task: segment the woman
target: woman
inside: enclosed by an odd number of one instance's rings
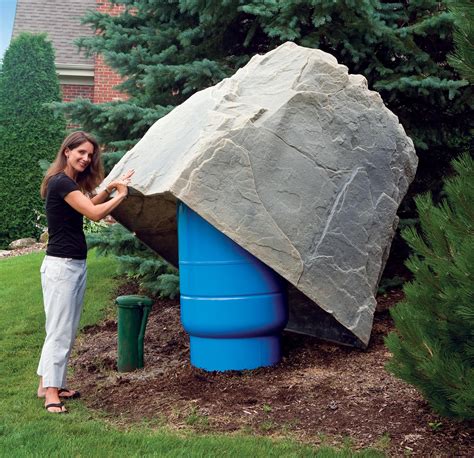
[[[46,199],[46,211],[49,239],[45,258],[40,269],[46,320],[46,335],[37,372],[40,377],[38,392],[38,396],[45,399],[45,408],[50,413],[63,413],[67,412],[61,399],[70,399],[79,397],[79,392],[67,389],[66,380],[67,363],[75,338],[80,318],[86,282],[86,264],[87,248],[83,228],[83,215],[94,221],[98,221],[110,213],[127,197],[128,191],[127,185],[134,171],[130,171],[119,180],[112,182],[103,191],[92,197],[88,197],[103,179],[103,171],[98,143],[94,138],[85,132],[78,131],[69,135],[64,141],[41,186],[41,196]],[[108,201],[109,194],[116,189],[114,197]]]

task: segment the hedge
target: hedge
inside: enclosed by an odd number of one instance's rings
[[[64,117],[55,115],[48,104],[61,99],[58,77],[56,76],[54,51],[45,34],[33,34],[23,33],[12,41],[4,56],[2,69],[0,76],[0,248],[5,246],[14,239],[39,235],[40,229],[36,227],[37,212],[44,213],[44,204],[40,197],[39,190],[43,174],[39,164],[41,159],[51,161],[54,157],[65,134],[66,122]]]

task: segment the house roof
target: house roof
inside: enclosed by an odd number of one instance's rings
[[[94,32],[89,26],[82,25],[80,21],[87,11],[96,9],[96,0],[17,0],[17,5],[13,31],[13,38],[22,32],[30,32],[35,33],[46,32],[53,44],[56,54],[56,66],[90,66],[94,64],[94,57],[86,58],[83,52],[79,52],[77,47],[74,43],[75,39],[86,36],[93,36]]]

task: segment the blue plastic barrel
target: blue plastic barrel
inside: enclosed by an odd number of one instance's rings
[[[210,371],[240,370],[272,365],[278,362],[281,357],[280,335],[288,320],[288,313],[285,284],[283,279],[271,269],[219,231],[183,203],[178,203],[178,228],[181,310],[181,320],[184,328],[190,336],[191,365]]]

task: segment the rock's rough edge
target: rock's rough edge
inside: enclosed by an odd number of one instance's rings
[[[195,143],[200,143],[200,154],[195,154],[184,170],[164,178],[161,170],[151,175],[147,183],[136,185],[137,195],[152,191],[145,199],[161,199],[170,202],[175,198],[181,200],[205,219],[251,253],[274,269],[318,305],[332,315],[366,345],[369,340],[375,303],[374,295],[396,227],[396,211],[415,173],[417,161],[412,142],[406,135],[396,116],[387,109],[377,93],[367,90],[366,79],[359,75],[348,75],[346,67],[338,64],[333,56],[318,50],[310,50],[313,56],[317,56],[336,76],[332,92],[325,94],[313,92],[315,99],[318,103],[328,103],[328,99],[345,90],[359,104],[365,105],[367,111],[378,109],[373,114],[383,118],[380,122],[391,125],[393,132],[398,132],[396,140],[387,146],[382,142],[382,146],[392,151],[390,173],[398,175],[398,185],[392,188],[393,195],[381,194],[375,205],[382,219],[387,211],[392,228],[387,228],[385,240],[373,240],[366,267],[372,271],[372,283],[366,285],[365,299],[361,301],[358,297],[348,298],[359,307],[348,307],[353,314],[349,319],[333,309],[331,288],[325,294],[322,287],[314,291],[314,279],[304,275],[305,267],[302,257],[268,211],[259,196],[253,175],[252,158],[239,137],[240,132],[250,132],[254,126],[261,132],[266,123],[273,122],[261,106],[243,112],[246,116],[234,119],[230,115],[228,124],[206,136],[204,131]],[[196,188],[204,184],[199,179],[199,174],[212,173],[212,162],[217,160],[228,161],[227,177],[243,185],[237,191],[246,195],[243,200],[253,203],[242,211],[235,213],[245,215],[239,220],[232,220],[232,215],[223,221],[221,217],[222,205],[230,200],[232,205],[240,205],[239,200],[221,194],[218,199],[214,188],[204,206],[206,192],[200,194]],[[263,56],[256,56],[232,78],[223,81],[214,87],[200,92],[188,99],[211,111],[217,106],[229,106],[231,111],[233,101],[238,100],[239,88],[238,78],[253,71],[257,66],[269,61],[274,54],[285,48],[290,48],[292,52],[306,52],[292,43],[288,43]],[[145,136],[114,169],[105,183],[124,172],[126,158],[132,159],[152,145],[157,137]],[[166,224],[149,224],[166,235],[168,242],[175,243],[170,233],[176,229],[175,214],[169,205],[165,214],[161,213],[161,220],[167,220]],[[133,229],[134,221],[146,212],[129,211],[134,217],[126,216],[127,208],[132,209],[129,201],[116,211],[117,218]],[[349,181],[343,186],[343,191],[358,181],[367,182],[368,178],[367,171],[362,169],[353,170],[349,167],[351,174]],[[261,218],[260,228],[270,229],[256,239],[251,235],[252,227],[243,220],[247,218]],[[170,114],[177,120],[186,107],[180,106],[167,116],[158,121],[150,130],[166,129],[166,122],[170,122]],[[311,85],[301,79],[306,65],[295,80],[307,95]],[[152,246],[166,258],[176,264],[177,256],[164,252],[162,246]],[[344,202],[344,193],[333,203],[335,215],[340,201]],[[147,243],[148,235],[137,231],[137,235]],[[290,97],[292,103],[298,103],[299,92]],[[395,161],[397,154],[404,170],[400,170]],[[355,286],[350,284],[347,293],[350,297]],[[280,263],[278,252],[287,259]],[[229,165],[238,166],[231,173]],[[156,185],[161,178],[161,191]],[[289,269],[287,258],[293,259]],[[148,233],[152,233],[153,229],[149,227]],[[324,235],[316,248],[321,245]],[[333,278],[327,278],[329,284]]]

